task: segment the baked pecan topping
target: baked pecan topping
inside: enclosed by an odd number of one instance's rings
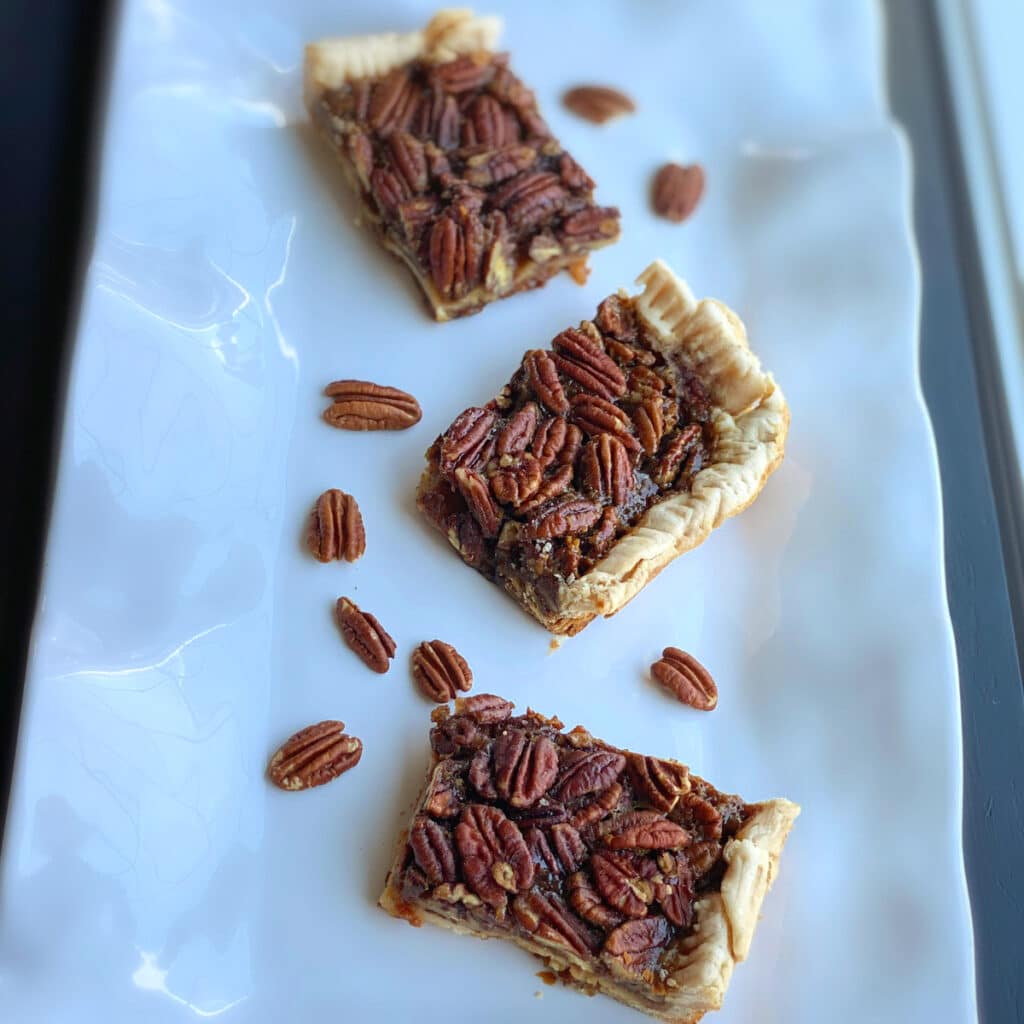
[[[634,476],[630,458],[625,446],[615,434],[598,434],[584,447],[580,462],[581,479],[585,488],[597,499],[620,505],[626,502],[633,488]]]
[[[498,793],[495,787],[492,760],[492,752],[490,748],[478,750],[471,761],[468,775],[469,781],[478,794],[486,799],[498,799]]]
[[[501,514],[489,489],[487,481],[476,471],[460,467],[455,472],[455,482],[469,509],[478,523],[485,538],[497,537],[501,521]]]
[[[569,495],[546,507],[529,525],[529,536],[541,540],[581,533],[597,522],[601,515],[601,508],[588,499]]]
[[[658,864],[662,880],[655,883],[655,896],[666,918],[676,927],[684,929],[691,927],[693,916],[694,884],[693,875],[688,861],[683,858],[674,859],[670,854],[664,853],[658,857]],[[664,863],[662,858],[668,858]]]
[[[443,216],[436,220],[430,233],[429,252],[430,269],[433,282],[438,292],[446,298],[454,298],[461,294],[466,284],[466,245],[463,231],[459,224],[450,216]]]
[[[549,418],[540,424],[533,438],[532,449],[542,466],[546,468],[552,465],[571,466],[575,462],[582,438],[580,429],[560,418]]]
[[[492,694],[478,694],[471,697],[458,699],[456,703],[456,713],[470,716],[474,720],[482,724],[491,724],[503,721],[509,718],[514,705],[509,701]]]
[[[466,160],[464,175],[467,182],[476,187],[483,188],[503,182],[533,165],[537,158],[537,150],[529,145],[513,144],[494,148],[487,148],[480,152],[475,153]]]
[[[515,808],[530,807],[546,793],[558,774],[558,758],[557,751],[550,739],[542,735],[529,738],[525,732],[515,729],[510,729],[497,737],[493,749],[494,786],[499,796]]]
[[[556,336],[552,343],[555,354],[553,358],[557,369],[566,377],[574,381],[582,388],[609,401],[626,393],[626,380],[621,370],[612,358],[607,355],[600,343],[581,331],[570,328]]]
[[[687,767],[679,763],[648,756],[632,754],[628,758],[628,766],[631,780],[639,796],[657,810],[666,813],[672,811],[681,797],[688,793],[690,787]]]
[[[636,811],[622,815],[616,822],[613,830],[605,835],[605,842],[609,848],[614,850],[635,849],[661,850],[666,849],[676,849],[686,846],[690,841],[690,836],[685,830],[658,812],[648,811]]]
[[[652,203],[656,213],[665,218],[674,222],[682,222],[692,214],[702,197],[705,185],[705,176],[702,167],[696,164],[684,166],[673,163],[667,163],[658,170],[653,180],[652,191]]]
[[[453,646],[439,639],[421,642],[413,652],[411,663],[413,678],[426,697],[438,703],[445,703],[454,699],[460,691],[468,691],[471,687],[473,675],[465,660]]]
[[[542,350],[534,350],[527,353],[523,361],[532,389],[541,403],[549,410],[559,416],[569,411],[569,404],[558,376],[557,368],[550,354]]]
[[[323,417],[330,425],[340,429],[363,431],[368,430],[396,430],[405,429],[419,422],[422,415],[419,404],[413,396],[399,389],[356,380],[341,380],[329,384],[325,390],[326,396],[333,398],[332,405],[324,411]]]
[[[528,402],[512,416],[497,436],[496,451],[497,456],[518,455],[526,451],[533,440],[537,429],[539,418],[539,411],[537,405],[532,402]]]
[[[455,780],[440,767],[435,773],[430,790],[424,801],[424,809],[432,816],[443,819],[454,817],[461,808],[461,801]]]
[[[356,604],[346,597],[342,597],[337,600],[336,613],[343,638],[348,646],[375,672],[382,674],[387,672],[396,651],[396,645],[391,637],[372,614],[360,610]]]
[[[663,652],[662,658],[651,666],[652,676],[681,702],[699,710],[711,711],[716,707],[718,696],[717,687],[709,672],[691,655],[675,647],[666,647]]]
[[[685,464],[686,468],[684,475],[690,477],[701,468],[702,454],[702,437],[700,427],[696,424],[690,424],[673,437],[658,460],[651,474],[653,481],[663,488],[668,488],[674,484]]]
[[[538,493],[543,481],[543,468],[538,459],[529,453],[525,453],[507,468],[497,470],[491,477],[490,484],[494,497],[500,502],[518,507]]]
[[[447,831],[435,822],[425,817],[419,816],[415,821],[410,833],[409,844],[414,854],[416,862],[431,885],[438,885],[445,882],[452,883],[458,879],[454,852]]]
[[[387,74],[373,89],[369,104],[368,119],[371,126],[382,137],[405,127],[412,114],[412,107],[415,100],[408,70],[399,66]]]
[[[439,465],[444,474],[452,474],[458,468],[464,466],[471,468],[487,460],[488,454],[488,447],[496,417],[493,411],[481,408],[471,407],[459,415],[442,437],[440,446]]]
[[[534,869],[530,853],[516,824],[507,818],[499,808],[480,804],[469,804],[463,811],[455,833],[456,842],[466,882],[473,892],[491,907],[497,908],[505,906],[508,892],[521,892],[529,888],[533,881]]]
[[[647,913],[649,904],[653,902],[654,892],[652,884],[642,876],[642,861],[632,855],[597,851],[592,856],[590,862],[596,889],[607,904],[627,917],[636,918],[644,917]]]
[[[358,739],[344,733],[344,722],[327,720],[305,728],[291,736],[273,755],[268,766],[268,776],[276,787],[291,791],[310,788],[327,783],[358,764],[362,754],[362,742]]]
[[[632,418],[637,434],[645,452],[649,455],[653,455],[657,452],[659,444],[664,432],[665,424],[661,397],[650,397],[645,399],[634,409]]]
[[[524,171],[498,187],[491,197],[493,204],[504,212],[511,227],[520,232],[528,231],[547,219],[560,209],[568,195],[562,186],[557,174],[538,171]]]
[[[588,848],[576,829],[570,823],[558,822],[549,827],[550,840],[539,827],[530,827],[524,835],[535,864],[555,875],[561,875],[573,872],[588,856]]]
[[[610,87],[597,85],[575,86],[563,95],[563,103],[571,111],[580,117],[597,124],[603,124],[609,120],[622,115],[634,112],[636,108],[632,100],[619,90]]]
[[[723,835],[723,819],[721,814],[711,803],[694,793],[688,793],[682,798],[675,816],[676,820],[687,829],[690,835],[699,840],[720,840]]]
[[[570,819],[572,824],[578,829],[600,822],[618,807],[624,796],[623,787],[617,783],[613,783],[608,789],[601,793],[592,801],[580,808]]]
[[[391,135],[388,144],[392,164],[396,173],[402,180],[410,196],[426,191],[428,183],[428,169],[423,144],[412,135],[403,132]]]
[[[623,915],[605,904],[593,885],[586,872],[580,871],[572,875],[567,882],[568,899],[571,906],[580,917],[603,930],[609,930],[616,927],[624,921]]]
[[[633,433],[632,424],[627,414],[613,403],[598,396],[589,394],[576,394],[570,401],[574,421],[585,433],[591,436],[603,433],[614,434],[632,454],[640,453],[641,447]]]
[[[613,930],[606,938],[603,949],[606,954],[617,959],[627,970],[640,973],[653,962],[671,938],[671,927],[664,917],[648,917],[641,920],[628,921]]]
[[[599,749],[569,751],[562,757],[561,769],[555,790],[557,796],[564,800],[574,800],[592,793],[601,793],[613,785],[622,773],[626,763],[625,757],[618,752]]]
[[[593,953],[595,948],[593,941],[583,925],[575,919],[572,913],[558,896],[535,890],[526,895],[517,897],[513,903],[513,912],[519,924],[527,931],[548,942],[567,947],[582,957],[587,957]]]

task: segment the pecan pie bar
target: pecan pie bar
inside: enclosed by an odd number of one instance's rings
[[[494,53],[501,21],[462,11],[440,11],[422,32],[322,40],[306,47],[305,100],[316,127],[338,157],[345,177],[361,199],[362,217],[377,233],[385,247],[409,266],[438,321],[475,312],[491,301],[538,285],[565,268],[581,280],[589,251],[614,241],[619,235],[619,210],[594,204],[594,182],[559,144],[539,113],[534,95],[509,69],[506,55]]]
[[[419,508],[448,538],[465,562],[499,585],[553,633],[575,635],[597,615],[613,615],[677,556],[701,543],[714,528],[752,502],[782,458],[789,417],[785,397],[749,349],[742,322],[717,300],[696,301],[687,286],[660,260],[640,274],[640,295],[613,294],[601,303],[594,318],[558,334],[547,349],[529,350],[508,385],[489,404],[464,410],[430,448],[417,499]]]
[[[456,701],[454,715],[445,707],[434,711],[433,766],[409,830],[403,837],[380,902],[383,909],[416,925],[426,921],[482,938],[504,937],[535,954],[568,983],[592,994],[598,991],[675,1024],[693,1024],[707,1011],[719,1008],[735,964],[747,956],[763,900],[774,879],[781,851],[799,808],[783,798],[752,804],[722,793],[677,762],[620,750],[596,739],[580,726],[563,733],[562,723],[530,711],[514,718],[511,702],[486,694]]]

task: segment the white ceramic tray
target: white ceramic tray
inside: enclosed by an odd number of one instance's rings
[[[299,101],[301,44],[326,34],[420,26],[432,11],[425,3],[202,3],[197,0],[149,0],[123,5],[102,153],[100,209],[75,352],[42,595],[35,629],[2,877],[0,980],[5,1019],[20,1022],[320,1021],[324,1019],[558,1021],[584,1013],[594,1023],[640,1019],[616,1003],[541,985],[521,951],[396,922],[375,908],[391,849],[424,770],[429,707],[412,689],[405,661],[415,642],[438,635],[457,644],[475,668],[477,683],[626,746],[680,758],[718,784],[753,799],[784,794],[804,805],[748,962],[737,970],[721,1022],[973,1021],[972,944],[960,846],[960,739],[952,637],[944,597],[937,465],[917,379],[918,278],[909,223],[909,155],[885,107],[879,12],[868,3],[505,4],[507,46],[559,135],[624,213],[622,242],[596,256],[585,288],[564,279],[463,321],[437,326],[427,318],[405,273],[358,230],[331,158],[312,137]],[[742,313],[756,349],[785,389],[794,415],[787,457],[756,505],[669,569],[624,611],[549,654],[547,635],[458,559],[416,515],[412,496],[425,448],[457,411],[493,394],[519,359],[658,257]],[[298,726],[339,716],[366,742],[359,769],[325,788],[293,796],[271,789],[263,775],[267,755]],[[404,434],[356,436],[321,423],[324,383],[346,375],[408,387],[424,405],[423,423]],[[367,518],[368,554],[354,566],[315,564],[300,546],[309,505],[329,485],[354,491]],[[667,642],[693,650],[719,678],[721,706],[708,716],[672,704],[646,677],[646,667]],[[666,157],[703,162],[710,182],[701,210],[682,228],[655,220],[645,202],[649,172]],[[330,612],[342,592],[381,616],[402,649],[389,676],[374,677],[341,645]],[[557,104],[562,89],[587,79],[622,85],[641,112],[600,129],[574,119]]]

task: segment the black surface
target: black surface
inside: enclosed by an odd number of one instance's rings
[[[4,42],[0,71],[3,170],[0,178],[0,435],[3,466],[0,475],[0,721],[0,826],[5,816],[31,622],[35,607],[64,394],[65,354],[76,316],[82,264],[82,242],[92,235],[93,162],[91,158],[99,117],[109,5],[100,2],[58,3],[5,0],[0,6],[0,37]]]
[[[887,5],[891,90],[895,111],[907,126],[914,149],[916,223],[923,271],[922,378],[938,441],[943,482],[948,588],[960,669],[965,752],[965,849],[977,948],[979,1007],[983,1024],[1024,1022],[1024,691],[1013,614],[1022,610],[1021,515],[1013,506],[1003,442],[1005,423],[992,356],[992,337],[968,211],[962,200],[962,170],[929,0],[893,0]],[[0,348],[0,427],[4,457],[0,499],[0,680],[0,800],[10,776],[29,630],[35,602],[63,396],[63,370],[78,303],[82,243],[90,239],[93,195],[91,139],[95,141],[105,68],[103,39],[111,4],[8,2],[0,7],[0,37],[9,40],[2,69],[5,131],[5,190],[0,201],[4,232]]]
[[[1024,1021],[1024,688],[1012,610],[1020,607],[1020,515],[1011,502],[1005,414],[997,376],[993,374],[994,345],[956,132],[931,0],[893,0],[887,5],[891,102],[910,137],[914,154],[915,224],[923,276],[921,354],[922,382],[937,441],[943,490],[947,589],[959,664],[964,747],[964,833],[965,857],[974,926],[979,1014],[982,1024],[1014,1024]]]

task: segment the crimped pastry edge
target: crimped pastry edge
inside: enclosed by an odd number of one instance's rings
[[[613,616],[675,558],[702,543],[714,529],[752,503],[783,458],[790,414],[783,393],[750,350],[743,321],[725,305],[713,299],[696,300],[685,283],[660,258],[649,265],[637,278],[644,290],[633,300],[638,313],[650,329],[653,343],[670,362],[678,360],[694,370],[708,389],[713,405],[713,422],[716,433],[714,460],[695,476],[690,491],[668,497],[652,506],[591,570],[561,589],[555,612],[538,616],[551,633],[574,635],[598,615]]]
[[[720,1009],[735,966],[747,957],[765,896],[775,880],[781,853],[800,807],[787,799],[777,798],[755,805],[755,812],[722,850],[727,865],[719,891],[696,901],[694,931],[669,952],[669,974],[677,994],[664,997],[661,1007],[641,998],[634,987],[618,983],[613,975],[592,972],[591,966],[563,946],[498,931],[488,932],[465,920],[447,917],[421,905],[405,905],[397,883],[404,858],[408,832],[402,831],[378,905],[390,915],[417,925],[424,922],[477,938],[510,940],[564,976],[567,971],[573,985],[586,991],[600,990],[633,1008],[673,1024],[697,1024],[706,1012]],[[432,764],[412,817],[419,813],[439,761]]]
[[[450,61],[463,54],[494,50],[502,29],[502,20],[495,16],[478,16],[468,9],[447,8],[438,11],[424,29],[410,32],[328,38],[306,45],[304,64],[304,99],[311,112],[316,101],[324,92],[340,87],[344,82],[370,76],[381,76],[396,67],[419,58],[439,63]]]

